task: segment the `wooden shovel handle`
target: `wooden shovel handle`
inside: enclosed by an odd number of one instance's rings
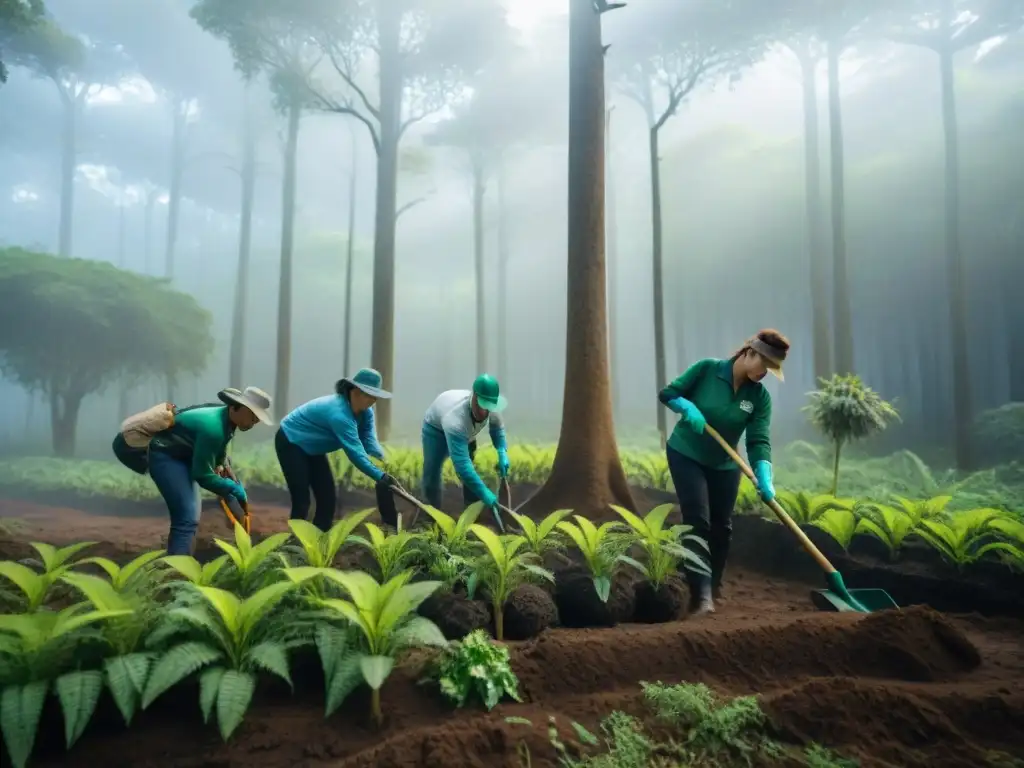
[[[773,499],[766,503],[776,516],[793,534],[803,547],[826,573],[834,573],[836,569],[805,533],[776,501]],[[711,425],[706,425],[705,430],[711,437],[715,439],[732,460],[736,462],[740,469],[756,486],[757,482],[754,473],[750,467]]]

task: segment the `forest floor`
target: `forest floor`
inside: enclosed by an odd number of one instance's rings
[[[314,663],[296,663],[296,690],[262,688],[238,733],[226,744],[201,719],[196,691],[186,686],[158,701],[126,730],[112,707],[102,705],[92,726],[70,754],[64,752],[60,716],[47,708],[34,765],[153,768],[288,767],[497,766],[543,768],[560,764],[547,732],[548,716],[557,717],[565,741],[570,720],[598,733],[601,720],[616,709],[640,716],[645,712],[640,682],[701,682],[728,696],[758,693],[775,737],[792,744],[820,743],[870,766],[953,768],[1019,765],[1006,756],[1024,757],[1024,621],[967,614],[943,615],[923,606],[865,616],[814,612],[808,597],[808,584],[765,576],[739,568],[730,571],[718,613],[698,620],[586,630],[554,629],[532,640],[509,644],[525,704],[501,703],[493,712],[453,709],[418,681],[423,660],[411,659],[386,684],[382,697],[386,720],[382,730],[371,729],[365,718],[367,697],[357,693],[329,720],[323,718],[322,678]],[[125,554],[159,548],[168,526],[164,516],[130,517],[0,498],[0,559],[27,556],[26,542],[100,542],[90,553]],[[286,508],[255,504],[256,530],[286,530]],[[228,535],[221,514],[208,507],[199,538]]]

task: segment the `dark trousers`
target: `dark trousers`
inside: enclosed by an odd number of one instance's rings
[[[275,436],[275,449],[291,499],[291,519],[307,519],[312,495],[316,502],[316,509],[313,524],[323,531],[329,530],[333,523],[336,504],[336,492],[333,473],[327,455],[311,456],[288,440],[283,431],[279,428]]]
[[[716,588],[720,586],[732,538],[732,517],[741,478],[739,468],[722,470],[709,469],[668,446],[667,455],[669,469],[677,494],[684,524],[693,527],[691,533],[707,542],[710,554],[711,583]],[[691,584],[702,580],[700,574],[687,570],[687,577]]]

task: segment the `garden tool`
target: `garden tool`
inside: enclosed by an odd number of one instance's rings
[[[424,508],[423,504],[402,487],[396,484],[390,487],[392,493],[412,504],[415,510],[412,518],[409,524],[408,530],[413,529],[420,513]],[[401,530],[401,513],[398,513],[399,530]]]
[[[773,499],[767,503],[774,514],[796,537],[802,546],[824,571],[828,589],[811,591],[811,599],[818,610],[832,610],[844,612],[868,612],[900,607],[888,593],[880,589],[847,589],[840,573],[777,502]],[[755,475],[751,469],[728,443],[708,424],[704,430],[715,439],[746,476],[756,485]]]
[[[229,526],[232,531],[236,522],[241,524],[246,533],[251,533],[251,517],[247,503],[243,504],[234,498],[219,497],[219,503],[227,518]],[[223,469],[218,473],[223,477],[238,482],[228,459],[225,457]]]

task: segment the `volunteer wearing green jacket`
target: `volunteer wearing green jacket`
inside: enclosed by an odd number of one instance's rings
[[[218,474],[218,469],[224,465],[227,447],[237,430],[247,431],[260,422],[272,426],[270,395],[255,387],[247,387],[244,391],[228,388],[217,394],[224,405],[204,405],[176,411],[174,426],[154,435],[149,445],[148,471],[165,501],[170,515],[167,554],[190,554],[200,517],[199,487],[219,496],[233,498],[245,504],[248,496],[241,484]]]
[[[711,577],[690,569],[685,570],[690,591],[690,612],[696,614],[714,612],[714,599],[718,599],[732,535],[732,516],[741,477],[739,469],[717,442],[703,433],[706,425],[712,426],[734,448],[745,431],[747,454],[755,475],[760,496],[767,502],[775,497],[772,475],[770,431],[772,405],[770,395],[761,381],[769,371],[782,380],[782,366],[790,346],[789,341],[775,330],[767,329],[759,332],[728,359],[704,359],[695,363],[660,392],[659,401],[681,417],[668,441],[667,452],[669,470],[678,496],[684,524],[692,526],[692,533],[708,542]]]
[[[370,368],[363,368],[353,376],[340,379],[335,386],[335,393],[309,401],[292,411],[284,418],[275,438],[275,449],[291,498],[291,519],[307,519],[311,493],[317,504],[313,524],[325,532],[333,525],[336,502],[335,480],[327,455],[342,449],[354,467],[375,482],[382,517],[390,517],[387,510],[394,506],[388,491],[395,482],[393,478],[371,462],[370,456],[383,460],[384,452],[377,438],[373,408],[377,400],[390,398],[392,394],[382,389],[382,374]]]
[[[488,425],[489,435],[498,455],[497,472],[504,478],[510,469],[504,424],[501,413],[507,405],[507,399],[500,394],[498,381],[490,374],[481,374],[474,382],[471,390],[451,390],[441,393],[427,410],[421,430],[423,453],[423,494],[429,504],[437,508],[441,508],[442,486],[442,469],[445,460],[450,457],[456,473],[463,487],[463,499],[466,507],[478,500],[493,510],[497,510],[498,501],[495,493],[486,486],[474,468],[474,459],[477,446],[476,436]]]

